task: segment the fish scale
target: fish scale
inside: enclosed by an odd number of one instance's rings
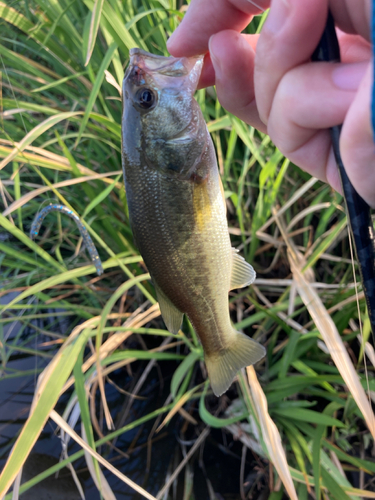
[[[255,273],[251,266],[231,248],[226,216],[226,208],[213,145],[200,109],[193,96],[202,66],[202,58],[179,58],[154,56],[139,49],[132,49],[130,63],[124,78],[123,96],[122,147],[125,184],[131,224],[135,240],[154,283],[162,315],[168,329],[176,334],[181,326],[183,314],[188,316],[203,346],[208,375],[215,395],[219,395],[227,390],[238,370],[261,359],[265,353],[264,347],[233,328],[230,320],[228,298],[229,290],[250,284],[255,278]]]
[[[212,200],[210,206],[215,224],[208,224],[207,230],[201,231],[197,229],[195,213],[187,217],[185,208],[193,205],[194,191],[196,187],[189,181],[177,181],[165,178],[161,172],[147,171],[142,176],[138,176],[135,186],[136,196],[131,195],[129,206],[132,217],[132,225],[137,244],[154,279],[166,294],[175,296],[175,305],[182,311],[188,314],[199,330],[199,323],[197,318],[207,316],[207,312],[201,311],[201,304],[207,302],[214,308],[227,306],[230,281],[230,269],[224,264],[230,258],[231,250],[223,204]],[[204,188],[211,191],[211,198],[221,196],[217,178],[207,183]],[[127,177],[127,191],[132,190],[132,180]],[[229,327],[226,314],[223,330]],[[191,297],[198,298],[192,305]],[[183,291],[179,284],[184,283]],[[198,261],[199,267],[195,265]]]

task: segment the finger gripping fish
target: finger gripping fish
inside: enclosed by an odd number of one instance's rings
[[[231,324],[228,303],[228,290],[250,285],[255,279],[254,269],[231,247],[226,216],[226,208],[213,145],[201,111],[193,96],[203,64],[203,57],[183,58],[156,56],[139,49],[131,49],[130,61],[123,83],[122,152],[125,182],[130,219],[135,241],[152,278],[164,321],[170,332],[177,333],[181,326],[184,313],[188,316],[203,346],[206,366],[213,391],[218,397],[229,388],[237,371],[243,367],[258,362],[265,354],[265,348],[247,336],[235,330]]]

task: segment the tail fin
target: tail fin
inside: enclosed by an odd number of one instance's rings
[[[263,346],[246,335],[239,332],[235,332],[235,336],[228,348],[216,354],[206,355],[205,361],[212,389],[215,395],[219,396],[228,390],[237,372],[243,367],[254,364],[265,356],[266,350]]]

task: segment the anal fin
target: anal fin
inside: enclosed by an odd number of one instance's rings
[[[238,254],[236,249],[232,248],[232,271],[230,289],[231,290],[244,287],[249,285],[253,283],[256,277],[256,274],[253,268],[250,264],[246,262],[244,258]]]
[[[177,308],[157,285],[153,281],[155,288],[157,297],[159,304],[162,317],[169,332],[177,334],[181,327],[183,318],[183,313]]]

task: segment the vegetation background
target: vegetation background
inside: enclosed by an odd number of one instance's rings
[[[231,240],[257,271],[258,279],[252,287],[229,294],[233,323],[267,347],[267,357],[254,368],[247,368],[222,398],[214,398],[206,381],[201,346],[187,321],[176,337],[166,332],[147,272],[132,240],[121,170],[121,86],[130,48],[137,46],[154,53],[167,55],[165,41],[181,20],[187,7],[176,0],[26,0],[0,3],[0,193],[2,206],[0,241],[2,316],[0,323],[1,391],[14,379],[38,375],[33,402],[18,431],[1,443],[0,457],[4,466],[0,480],[0,498],[41,498],[32,492],[44,479],[69,466],[81,497],[94,498],[223,499],[323,499],[375,498],[374,419],[371,403],[375,395],[374,352],[367,340],[370,332],[363,296],[355,281],[342,197],[288,162],[266,137],[227,113],[217,101],[214,87],[196,93],[214,142],[226,194]],[[49,202],[65,204],[78,214],[93,238],[103,262],[104,274],[97,277],[73,220],[58,213],[48,214],[36,243],[28,235],[33,218]],[[42,429],[54,422],[61,432],[62,461],[21,482],[22,465],[40,441]],[[35,355],[35,367],[27,370],[12,362]],[[253,33],[260,30],[265,16],[259,16],[247,29]],[[0,415],[3,429],[12,415]],[[17,335],[8,326],[18,323]]]

